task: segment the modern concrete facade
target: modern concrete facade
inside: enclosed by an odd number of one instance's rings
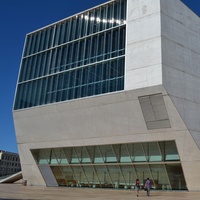
[[[131,188],[134,184],[135,178],[139,178],[142,183],[148,176],[152,181],[153,187],[157,189],[173,189],[195,191],[200,191],[200,86],[200,72],[199,68],[200,52],[200,19],[179,0],[127,0],[127,7],[125,1],[112,1],[83,12],[27,35],[18,83],[13,112],[14,121],[23,175],[30,185],[39,185],[56,186],[60,185],[73,186]],[[120,72],[120,67],[124,66],[124,74],[117,76],[115,90],[103,92],[103,80],[100,93],[95,94],[95,88],[93,95],[78,96],[75,100],[75,91],[73,98],[64,100],[47,101],[40,104],[45,90],[40,89],[40,83],[30,92],[35,93],[40,90],[40,95],[34,97],[36,102],[31,102],[32,98],[18,101],[29,92],[23,85],[32,80],[38,81],[39,75],[22,79],[28,73],[27,68],[37,71],[37,64],[24,64],[25,60],[33,56],[37,57],[46,50],[39,46],[37,50],[31,50],[28,37],[46,30],[54,29],[65,21],[74,20],[88,13],[97,12],[97,10],[114,8],[119,3],[118,17],[126,7],[125,18],[119,20],[111,27],[91,34],[94,38],[97,32],[99,38],[104,31],[107,39],[110,31],[117,29],[118,33],[111,32],[113,39],[124,36],[124,29],[126,34],[125,44],[121,44],[118,39],[117,55],[112,50],[108,58],[106,53],[102,59],[76,66],[80,68],[97,62],[95,74],[98,70],[98,63],[109,61],[114,67],[113,60],[119,63],[116,71]],[[53,49],[62,44],[56,44],[55,30],[53,35],[45,39],[55,44],[46,48],[51,51],[50,57],[44,57],[48,61],[53,59],[54,55]],[[62,72],[55,70],[61,58],[57,52],[57,64],[50,71],[47,78],[52,74]],[[69,40],[67,43],[90,38],[90,34]],[[105,13],[103,18],[91,17],[90,20],[104,23]],[[122,86],[118,87],[120,80],[124,80]],[[83,48],[87,53],[87,44]],[[109,40],[104,39],[104,46]],[[58,87],[53,89],[53,81],[52,91],[58,90]],[[61,78],[57,78],[58,85]],[[42,37],[38,43],[42,43]],[[96,49],[101,48],[97,44]],[[109,45],[113,44],[111,39]],[[108,86],[112,86],[110,81]],[[64,37],[61,33],[60,38]]]

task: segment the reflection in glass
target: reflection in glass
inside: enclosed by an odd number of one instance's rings
[[[72,17],[40,30],[27,35],[22,61],[16,95],[14,109],[20,109],[63,101],[101,94],[123,90],[124,88],[125,49],[126,33],[126,0],[111,1],[101,7],[95,8],[78,15]],[[62,84],[61,74],[67,77],[68,85]],[[43,94],[43,98],[38,98]],[[25,92],[26,89],[29,93]]]
[[[164,142],[155,142],[118,144],[110,145],[90,146],[47,149],[32,150],[32,153],[38,165],[44,165],[49,164],[57,181],[60,186],[92,187],[109,188],[118,188],[129,189],[134,188],[135,179],[138,177],[143,185],[148,176],[152,182],[152,189],[173,190],[186,190],[186,185],[179,157],[177,153],[176,145],[174,141],[166,141]],[[167,162],[161,158],[168,158]]]

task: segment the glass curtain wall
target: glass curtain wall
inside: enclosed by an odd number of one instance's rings
[[[50,26],[27,35],[25,45],[18,82],[14,108],[16,110],[46,104],[90,96],[122,90],[124,89],[124,76],[126,21],[126,0],[118,0],[120,1],[108,2],[108,3],[59,22]]]
[[[118,144],[113,145],[91,146],[74,147],[64,148],[44,149],[32,150],[32,153],[38,165],[49,165],[59,185],[62,186],[110,188],[114,188],[133,189],[136,178],[139,178],[141,183],[145,183],[146,178],[150,178],[152,182],[152,189],[173,190],[186,190],[186,185],[180,161],[175,142],[173,141],[166,141],[164,142],[138,143]]]

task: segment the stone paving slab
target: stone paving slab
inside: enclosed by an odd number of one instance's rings
[[[137,197],[135,191],[131,190],[112,190],[100,189],[78,188],[54,187],[32,186],[24,186],[20,184],[0,184],[0,200],[134,200],[138,199],[141,200],[145,199],[162,200],[200,200],[200,192],[177,192],[169,191],[171,192],[163,191],[151,191],[151,196],[147,198],[145,191],[140,191],[140,195],[141,196]]]

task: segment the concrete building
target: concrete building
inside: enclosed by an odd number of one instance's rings
[[[19,156],[17,153],[8,152],[6,151],[0,150],[0,177],[4,177],[5,176],[14,174],[20,171],[21,169],[20,161]]]
[[[31,185],[64,186],[108,188],[133,188],[136,177],[143,183],[148,176],[151,180],[153,189],[179,190],[200,191],[200,65],[200,18],[179,0],[113,0],[77,14],[35,31],[27,34],[20,69],[13,111],[14,122],[22,169],[23,177]]]

